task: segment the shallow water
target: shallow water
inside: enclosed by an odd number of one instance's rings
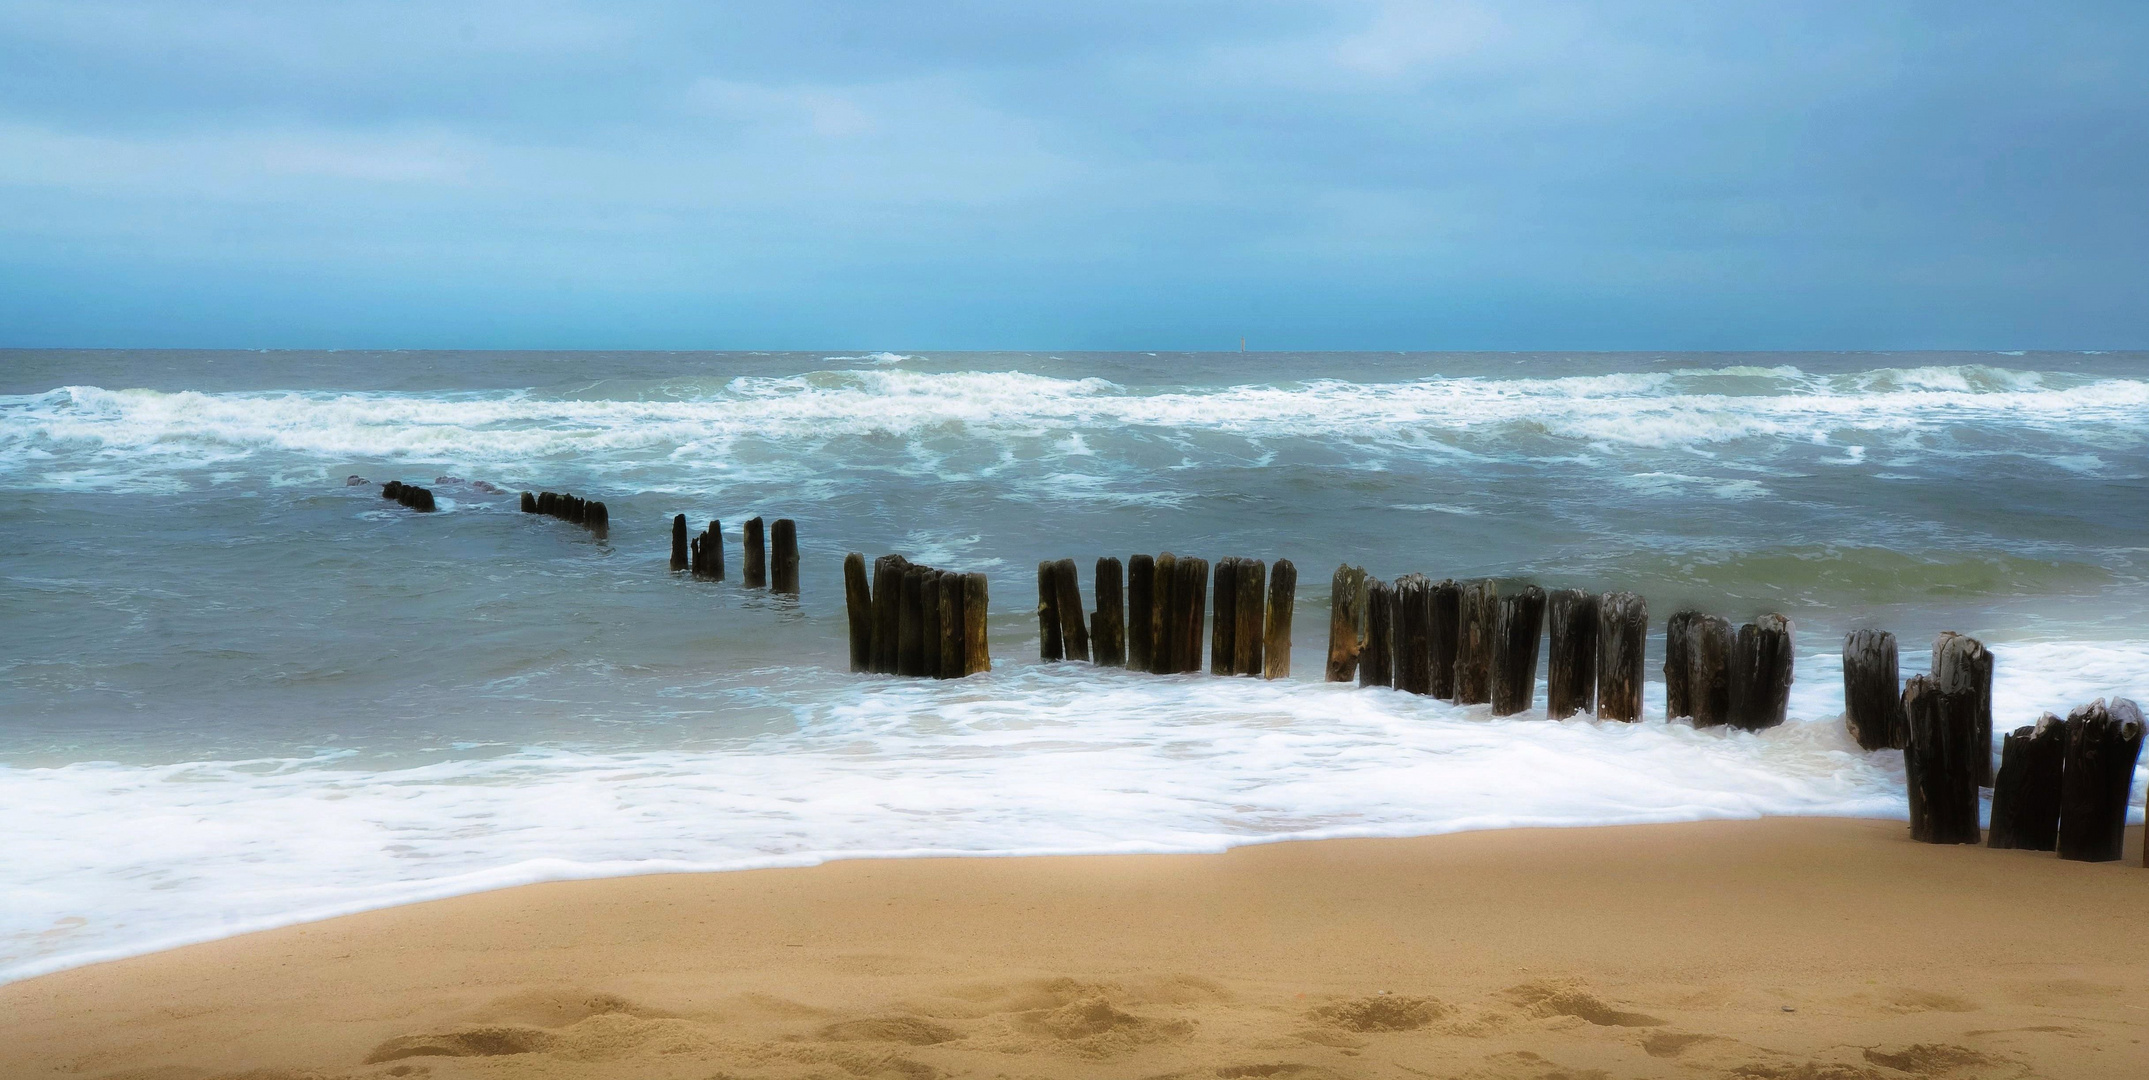
[[[1868,624],[1900,634],[1906,674],[1924,669],[1923,643],[1943,628],[1979,635],[1997,654],[1996,720],[2007,727],[2102,696],[2149,694],[2144,355],[598,354],[0,352],[0,805],[24,827],[0,873],[0,978],[339,911],[520,881],[670,868],[769,865],[848,855],[1205,850],[1270,839],[1803,813],[1902,816],[1900,755],[1860,753],[1841,732],[1840,635]],[[1658,681],[1642,725],[1503,720],[1418,697],[1317,683],[1329,573],[1343,559],[1382,575],[1502,576],[1647,595],[1653,624],[1687,603],[1738,619],[1780,609],[1798,626],[1792,724],[1755,736],[1663,723]],[[1300,568],[1294,681],[1158,678],[1036,662],[1034,564],[1095,557],[1157,551],[1292,559]],[[947,684],[848,674],[839,559],[888,552],[991,576],[993,673]],[[721,517],[736,573],[739,521],[756,514],[799,522],[804,593],[797,602],[666,573],[669,521]],[[542,487],[604,499],[614,524],[607,538],[516,511],[515,492]],[[442,512],[416,516],[377,497],[379,480],[434,481]]]

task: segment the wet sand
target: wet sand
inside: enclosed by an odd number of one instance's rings
[[[1220,855],[850,861],[807,869],[630,878],[531,886],[335,919],[50,975],[0,988],[0,1076],[180,1080],[333,1077],[745,1078],[750,1077],[1423,1077],[1507,1080],[1714,1076],[1798,1080],[2149,1075],[2149,883],[2134,829],[2125,862],[2086,866],[2039,854],[1910,844],[1900,823],[1824,818],[1265,844]]]

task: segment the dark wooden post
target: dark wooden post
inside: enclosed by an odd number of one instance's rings
[[[2144,720],[2134,702],[2121,698],[2106,706],[2103,698],[2071,712],[2066,722],[2066,743],[2061,785],[2061,814],[2056,848],[2061,859],[2092,862],[2121,859],[2132,778],[2144,739]]]
[[[1430,694],[1432,689],[1432,602],[1431,583],[1423,574],[1411,573],[1395,579],[1394,591],[1396,611],[1394,641],[1394,685],[1396,689],[1415,694]]]
[[[870,588],[864,558],[861,553],[854,552],[847,555],[843,563],[849,631],[851,672],[867,672],[872,670],[872,612]]]
[[[918,674],[923,677],[939,678],[942,639],[941,612],[941,589],[942,571],[928,567],[922,576],[920,594],[920,660]]]
[[[1693,659],[1693,621],[1701,617],[1699,612],[1688,609],[1674,612],[1666,622],[1663,670],[1666,687],[1666,719],[1691,717],[1693,712],[1690,676]]]
[[[1057,590],[1057,613],[1061,623],[1065,659],[1090,661],[1089,635],[1086,628],[1085,609],[1080,597],[1076,563],[1070,558],[1059,560],[1055,565],[1055,582]]]
[[[963,643],[966,659],[963,669],[965,675],[991,671],[988,636],[988,592],[986,576],[980,571],[964,575],[964,630]]]
[[[1091,642],[1094,662],[1100,666],[1123,667],[1127,665],[1126,625],[1122,584],[1122,564],[1116,556],[1097,559],[1094,580],[1094,591],[1097,606],[1092,617]]]
[[[1459,705],[1487,703],[1492,700],[1492,656],[1494,649],[1494,632],[1498,609],[1497,585],[1488,579],[1458,584],[1458,641],[1454,680],[1454,702]]]
[[[966,575],[945,572],[939,581],[939,641],[934,645],[939,651],[938,677],[945,679],[959,678],[968,673],[965,640],[967,621],[965,607]]]
[[[1165,551],[1156,558],[1152,604],[1150,615],[1152,626],[1152,654],[1150,672],[1158,675],[1175,673],[1178,669],[1178,613],[1177,601],[1179,573],[1176,556]]]
[[[910,565],[901,555],[891,554],[878,558],[874,565],[873,588],[873,672],[895,674],[899,667],[902,580]]]
[[[521,493],[520,504],[521,512],[533,514],[539,512],[535,496],[532,492],[525,491]]]
[[[686,571],[690,567],[687,520],[685,514],[677,514],[672,521],[670,568],[672,572]]]
[[[1240,675],[1261,676],[1264,670],[1265,587],[1266,568],[1259,559],[1241,558],[1236,578],[1238,593],[1235,614],[1236,639],[1233,652],[1235,672]]]
[[[609,521],[608,508],[605,503],[598,501],[589,504],[586,523],[589,528],[601,535],[607,533]]]
[[[1429,657],[1428,692],[1432,697],[1453,701],[1455,694],[1455,674],[1459,640],[1461,591],[1454,579],[1443,579],[1429,586],[1428,595],[1429,614],[1428,645]]]
[[[1501,596],[1495,625],[1492,680],[1492,711],[1494,715],[1515,715],[1529,710],[1532,704],[1546,609],[1546,594],[1539,586],[1528,585]]]
[[[1615,592],[1602,595],[1598,603],[1597,717],[1601,720],[1632,722],[1641,720],[1647,621],[1645,598],[1630,592]]]
[[[1563,719],[1584,711],[1595,712],[1597,641],[1600,620],[1597,596],[1577,589],[1563,589],[1548,593],[1547,606],[1548,619],[1547,668],[1548,715],[1551,719]]]
[[[896,674],[917,677],[923,673],[922,649],[923,641],[923,602],[924,582],[929,568],[913,564],[905,569],[901,580],[899,598],[898,650]]]
[[[1978,788],[1975,771],[1976,702],[1969,692],[1944,690],[1928,676],[1915,676],[1907,682],[1901,701],[1909,732],[1905,760],[1913,840],[1938,844],[1977,844],[1981,839],[1978,820]]]
[[[763,519],[757,516],[747,520],[744,525],[743,584],[749,587],[763,587],[767,586],[766,555]]]
[[[537,513],[549,516],[553,513],[553,503],[556,497],[554,493],[545,490],[536,497]]]
[[[1717,616],[1696,615],[1689,624],[1690,658],[1687,683],[1694,727],[1721,726],[1729,720],[1731,700],[1731,658],[1736,645],[1735,634],[1727,620]]]
[[[2066,724],[2048,712],[2035,725],[2022,727],[2004,737],[2001,764],[1995,780],[1987,842],[1990,848],[2053,851],[2057,845],[2061,811],[2063,763],[2066,751]]]
[[[1156,570],[1154,557],[1143,554],[1130,556],[1127,567],[1126,627],[1126,666],[1133,671],[1148,671],[1152,668],[1155,637],[1155,622],[1154,618]]]
[[[1366,624],[1366,574],[1363,568],[1346,565],[1338,566],[1332,581],[1329,638],[1326,668],[1326,682],[1351,682],[1356,675]]]
[[[1291,671],[1292,627],[1295,604],[1296,569],[1289,559],[1277,559],[1271,569],[1268,595],[1266,604],[1263,655],[1265,677],[1269,679],[1289,678]]]
[[[795,522],[791,519],[777,519],[771,527],[771,587],[774,592],[795,595],[800,592],[799,575],[799,558]]]
[[[1744,730],[1755,731],[1782,725],[1787,716],[1788,697],[1793,678],[1792,626],[1782,614],[1768,613],[1738,629],[1732,656],[1729,724]]]
[[[1181,651],[1179,669],[1183,673],[1199,673],[1202,665],[1202,646],[1210,565],[1207,560],[1192,556],[1179,559],[1178,603],[1182,622],[1175,637]]]
[[[1210,651],[1210,668],[1213,675],[1231,675],[1236,669],[1234,654],[1237,638],[1236,624],[1237,576],[1240,560],[1236,557],[1224,557],[1215,564],[1213,596],[1214,612]]]
[[[1359,686],[1393,687],[1394,683],[1394,661],[1396,598],[1393,586],[1378,578],[1367,578],[1366,583],[1366,632],[1359,660]]]
[[[1037,566],[1038,600],[1037,610],[1040,626],[1040,659],[1049,662],[1059,661],[1065,657],[1058,603],[1057,567],[1051,560],[1043,560]]]
[[[1978,774],[1980,786],[1990,786],[1993,781],[1991,766],[1992,723],[1991,712],[1991,685],[1993,669],[1993,657],[1978,640],[1951,631],[1940,634],[1934,642],[1930,669],[1934,678],[1945,689],[1964,689],[1974,694],[1979,702],[1979,738],[1984,749]]]
[[[1860,747],[1868,751],[1906,746],[1907,735],[1902,719],[1897,640],[1891,632],[1873,629],[1859,629],[1847,634],[1843,649],[1845,723],[1850,734]]]

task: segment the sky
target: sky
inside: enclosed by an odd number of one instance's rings
[[[689,3],[0,0],[0,346],[801,349],[1509,349],[2114,349],[2149,345],[2149,3],[2129,2],[1213,2],[1209,0]]]

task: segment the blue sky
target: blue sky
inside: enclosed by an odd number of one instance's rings
[[[991,3],[190,3],[0,0],[0,345],[579,348],[1237,348],[1289,349],[2122,348],[2149,344],[2149,3],[2095,3]]]

